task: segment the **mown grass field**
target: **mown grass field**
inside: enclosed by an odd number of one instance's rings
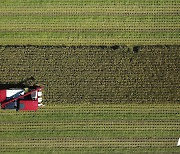
[[[44,86],[43,96],[45,107],[36,112],[19,112],[7,110],[0,110],[0,153],[38,153],[62,153],[115,154],[139,154],[143,153],[160,154],[180,153],[180,148],[176,146],[180,133],[180,90],[180,52],[180,19],[179,15],[180,5],[180,0],[60,0],[0,0],[0,88],[22,86],[22,81],[29,78],[36,79],[28,84],[37,83]]]
[[[180,136],[179,131],[180,133],[180,105],[176,103],[148,104],[138,104],[134,103],[132,104],[113,104],[109,105],[101,104],[94,104],[61,105],[47,106],[41,109],[37,112],[18,112],[14,111],[0,110],[0,152],[3,153],[56,153],[114,153],[138,153],[160,153],[158,154],[167,153],[180,153],[180,148],[176,147],[177,141]]]
[[[7,0],[0,0],[0,44],[5,45],[25,45],[29,44],[34,45],[65,45],[69,46],[74,45],[108,45],[117,44],[133,46],[134,45],[179,45],[180,37],[179,29],[180,25],[180,19],[179,15],[180,4],[180,0],[161,0],[157,1],[153,0],[92,0],[94,1],[86,0],[63,0],[59,1],[55,0],[46,0],[42,1],[32,0]]]

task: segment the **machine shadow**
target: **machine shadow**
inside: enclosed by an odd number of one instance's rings
[[[2,83],[0,80],[0,89],[4,89],[17,88],[23,88],[30,87],[35,85],[34,80],[35,82],[35,78],[34,77],[30,77],[28,78],[23,80],[17,83],[16,82]]]

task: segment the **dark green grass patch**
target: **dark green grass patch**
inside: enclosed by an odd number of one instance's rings
[[[89,102],[94,103],[98,102],[109,103],[144,102],[144,103],[153,102],[178,102],[180,94],[179,87],[179,78],[180,80],[179,69],[180,65],[179,60],[179,46],[136,46],[131,50],[124,46],[100,46],[96,47],[80,46],[79,47],[73,46],[71,47],[55,46],[0,46],[0,80],[1,88],[5,85],[18,83],[31,77],[35,79],[34,83],[40,84],[44,86],[44,102],[69,103],[78,103]]]

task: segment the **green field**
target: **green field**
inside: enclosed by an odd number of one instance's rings
[[[43,85],[43,102],[46,106],[35,112],[18,112],[10,110],[0,110],[0,154],[48,153],[73,154],[156,154],[180,154],[180,148],[176,146],[180,135],[180,28],[180,0],[0,0],[0,89],[17,88],[27,87],[36,84]]]
[[[180,23],[179,11],[180,7],[180,1],[178,0],[116,0],[63,0],[59,1],[55,0],[45,0],[41,1],[33,0],[0,0],[0,41],[2,45],[25,45],[29,44],[34,45],[65,45],[69,46],[74,45],[110,45],[117,44],[133,46],[134,45],[179,45],[180,39],[180,35],[179,31]]]
[[[68,105],[61,105],[47,106],[41,109],[37,112],[21,112],[2,110],[0,112],[1,115],[0,120],[0,153],[21,153],[66,153],[97,153],[95,154],[104,153],[118,154],[121,153],[134,153],[138,154],[143,153],[161,154],[168,153],[180,153],[180,148],[176,147],[178,139],[180,136],[179,131],[180,133],[180,104],[150,104],[146,105],[133,103],[133,104],[106,105],[102,104],[94,105],[90,104]]]

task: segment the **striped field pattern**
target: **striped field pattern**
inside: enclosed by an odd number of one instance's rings
[[[179,15],[180,5],[180,0],[100,0],[44,0],[7,0],[0,0],[0,42],[4,45],[24,45],[28,44],[39,45],[108,45],[116,44],[129,45],[178,45],[180,40],[180,28],[180,19]]]
[[[19,86],[18,84],[31,77],[35,80],[31,84],[37,83],[44,86],[43,97],[45,107],[41,108],[36,112],[18,112],[10,110],[0,110],[0,154],[49,153],[72,154],[139,154],[143,153],[158,154],[180,154],[180,147],[176,147],[180,134],[180,70],[180,45],[180,0],[0,0],[0,88],[6,88],[10,86]]]
[[[90,104],[72,105],[61,105],[47,106],[41,109],[37,112],[22,112],[8,111],[0,110],[1,117],[0,124],[0,153],[23,153],[29,153],[32,151],[35,153],[82,153],[140,153],[167,153],[180,152],[180,148],[176,147],[178,139],[180,136],[180,104],[149,104],[143,105],[132,103],[134,104],[113,104],[109,105],[101,104],[94,105]]]

